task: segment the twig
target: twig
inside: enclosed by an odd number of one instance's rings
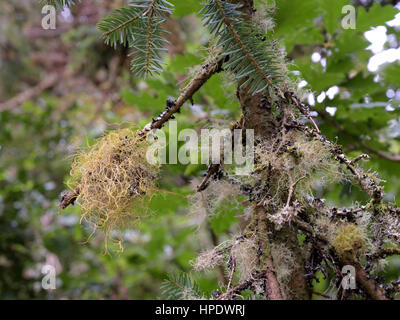
[[[230,257],[231,261],[231,271],[230,273],[228,282],[227,287],[227,291],[229,291],[232,283],[234,274],[236,270],[236,262],[235,257],[234,259],[231,255]]]
[[[187,199],[188,197],[188,196],[173,192],[166,190],[159,189],[153,188],[149,188],[149,190],[150,190],[162,193],[166,193],[171,195],[178,196],[182,198]]]
[[[300,102],[294,95],[293,93],[289,92],[287,92],[286,95],[295,105],[300,112],[304,115],[311,121],[318,133],[320,133],[320,131],[317,125],[311,115],[309,107]]]
[[[313,137],[321,141],[331,152],[335,157],[335,159],[346,166],[348,170],[352,172],[352,173],[358,181],[361,188],[373,199],[376,204],[382,201],[384,194],[381,186],[373,179],[360,168],[356,168],[352,162],[346,156],[340,146],[335,145],[319,132],[314,129],[309,127],[305,125],[300,124],[295,121],[291,123],[286,125],[286,127],[296,128],[298,130],[302,131],[308,135]]]
[[[251,287],[254,282],[259,279],[263,277],[262,276],[261,274],[255,274],[257,275],[253,275],[250,279],[248,279],[235,286],[226,292],[217,297],[216,300],[227,300],[231,299],[232,296],[241,292]]]
[[[167,105],[165,111],[161,115],[156,118],[143,129],[140,134],[143,135],[147,132],[156,129],[161,129],[168,120],[173,119],[174,114],[180,111],[181,106],[187,101],[192,99],[193,95],[210,79],[213,74],[220,72],[225,59],[225,58],[213,61],[208,63],[204,65],[198,73],[191,81],[183,90],[180,95],[176,100],[172,101],[167,101]]]
[[[367,208],[364,206],[363,206],[360,208],[348,210],[346,209],[345,208],[340,211],[335,207],[329,210],[331,211],[333,215],[338,215],[347,216],[352,215],[363,211]]]
[[[304,176],[298,179],[297,181],[293,182],[293,179],[289,172],[288,171],[289,182],[290,182],[288,198],[287,197],[286,207],[289,207],[290,203],[291,200],[297,184],[301,181],[305,179],[308,176]]]
[[[362,154],[358,156],[351,161],[352,166],[353,165],[359,161],[363,159],[365,159],[370,160],[370,156],[366,154]]]
[[[205,190],[207,186],[207,184],[209,180],[215,172],[216,174],[220,168],[220,164],[211,164],[209,167],[206,175],[199,186],[197,188],[197,192],[200,192]]]
[[[220,164],[210,164],[208,168],[207,172],[201,183],[197,188],[197,192],[201,192],[205,190],[207,188],[209,179],[220,170],[221,166],[221,163],[223,163],[223,154],[221,154]],[[243,118],[242,116],[239,120],[230,126],[230,129],[232,133],[232,147],[233,147],[235,143],[234,139],[234,135],[233,133],[235,129],[241,129],[243,125]]]
[[[210,62],[203,66],[201,70],[194,78],[189,84],[182,92],[178,99],[172,102],[168,99],[166,109],[160,116],[155,119],[149,124],[141,131],[139,131],[139,135],[145,137],[146,133],[154,129],[158,129],[162,127],[167,121],[173,118],[174,113],[179,112],[181,107],[187,100],[191,100],[193,95],[201,88],[212,75],[220,71],[225,60],[221,59],[222,60]],[[74,204],[76,200],[79,195],[79,188],[68,192],[63,196],[59,207],[62,209],[66,209],[69,205]]]
[[[375,285],[375,283],[364,270],[359,263],[353,260],[342,260],[341,263],[343,265],[351,265],[355,267],[356,271],[356,279],[360,284],[368,295],[373,299],[378,300],[387,300],[386,296],[379,287]],[[296,216],[293,220],[299,228],[308,233],[312,235],[312,236],[330,246],[329,241],[322,233],[316,233],[311,225],[297,217]],[[336,249],[332,247],[333,251]]]

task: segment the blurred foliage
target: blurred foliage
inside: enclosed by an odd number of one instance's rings
[[[79,222],[79,207],[72,207],[61,213],[58,208],[59,195],[65,188],[63,181],[68,175],[71,158],[76,149],[90,143],[107,129],[123,126],[143,126],[162,110],[168,97],[175,97],[198,65],[210,53],[204,49],[211,39],[195,14],[201,7],[197,0],[175,1],[175,11],[165,27],[172,32],[164,73],[154,79],[138,80],[129,73],[129,61],[126,48],[111,49],[105,46],[96,27],[98,20],[123,5],[125,1],[85,0],[59,15],[56,30],[42,30],[40,6],[29,1],[0,2],[0,101],[4,103],[20,92],[24,92],[50,74],[55,73],[61,76],[53,86],[8,110],[0,110],[0,299],[26,298],[111,299],[115,298],[146,299],[159,297],[163,280],[176,271],[191,272],[190,262],[200,251],[213,247],[215,240],[221,241],[240,230],[236,212],[226,206],[209,221],[199,227],[195,218],[189,216],[187,200],[175,195],[161,192],[150,203],[151,217],[125,235],[125,250],[122,254],[104,255],[102,237],[98,236],[86,244],[91,231]],[[331,139],[338,140],[352,158],[366,151],[373,158],[363,166],[378,171],[384,180],[387,198],[399,202],[397,195],[400,187],[400,163],[383,158],[371,150],[400,154],[400,64],[396,62],[384,64],[377,72],[368,72],[367,65],[373,55],[363,33],[376,26],[385,25],[389,40],[384,44],[386,49],[399,47],[399,28],[386,25],[398,12],[392,5],[369,4],[369,8],[358,6],[357,29],[343,30],[340,23],[342,6],[350,2],[345,0],[280,0],[275,14],[276,34],[288,53],[292,71],[308,82],[305,87],[317,97],[326,94],[331,87],[337,88],[336,93],[315,104],[315,110],[321,114],[316,118],[322,131]],[[219,73],[211,79],[195,97],[194,106],[187,105],[179,116],[179,129],[204,127],[216,119],[235,120],[241,113],[233,84]],[[159,188],[184,195],[194,193],[189,181],[201,176],[206,168],[202,166],[165,165]],[[338,185],[328,190],[321,186],[320,197],[345,205],[364,200],[360,192],[345,185]],[[216,273],[191,274],[202,291],[210,292],[223,284],[223,275]],[[47,292],[41,288],[41,266],[51,264],[57,268],[57,290]],[[399,257],[392,257],[384,275],[388,280],[397,279],[400,272]],[[315,290],[323,290],[328,282],[321,277],[321,281]],[[338,108],[333,116],[326,112],[328,106]],[[320,58],[316,63],[311,61],[316,52]],[[273,2],[256,0],[256,4]]]

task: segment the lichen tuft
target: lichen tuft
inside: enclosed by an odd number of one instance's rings
[[[146,160],[146,152],[147,142],[140,138],[132,129],[119,129],[110,132],[98,140],[96,144],[88,150],[82,150],[76,156],[72,165],[70,187],[79,190],[78,200],[82,210],[81,221],[88,223],[95,231],[100,230],[104,232],[106,245],[110,239],[114,240],[112,234],[121,232],[145,215],[145,204],[154,190],[155,183],[158,172],[158,166],[149,164]]]
[[[358,226],[349,222],[348,224],[343,225],[338,228],[338,233],[333,241],[333,245],[335,248],[337,253],[343,257],[348,258],[356,259],[359,255],[365,251],[365,238],[362,232]]]

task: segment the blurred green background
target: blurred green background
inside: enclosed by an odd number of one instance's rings
[[[82,0],[81,4],[57,13],[57,29],[45,31],[41,26],[41,6],[33,0],[0,1],[0,299],[152,299],[160,297],[160,286],[169,273],[180,271],[190,272],[204,291],[211,292],[225,281],[223,270],[202,274],[192,272],[190,262],[203,250],[211,248],[231,235],[240,232],[238,213],[226,208],[210,219],[199,224],[196,218],[190,215],[187,201],[176,195],[161,193],[150,203],[151,217],[124,235],[124,253],[105,255],[102,235],[86,242],[90,233],[87,227],[80,224],[80,209],[78,205],[61,212],[58,208],[59,196],[66,188],[71,160],[76,149],[90,144],[107,130],[122,126],[143,126],[164,108],[166,98],[177,96],[180,88],[209,53],[205,48],[211,40],[196,14],[202,6],[197,0],[174,1],[176,11],[166,24],[170,34],[166,69],[161,76],[144,81],[132,77],[129,71],[129,48],[112,49],[105,46],[96,27],[98,21],[113,10],[125,5],[125,1]],[[314,116],[324,134],[342,145],[351,158],[366,151],[372,159],[363,166],[379,173],[384,182],[387,200],[400,202],[397,196],[400,188],[400,20],[398,1],[295,0],[277,0],[274,16],[276,25],[275,35],[287,52],[293,77],[300,79],[299,86],[309,90],[308,100],[314,107]],[[195,106],[186,105],[178,116],[179,130],[205,126],[216,119],[235,120],[240,116],[240,108],[235,98],[235,88],[223,74],[216,74],[195,96]],[[192,180],[201,177],[206,167],[199,165],[165,165],[162,170],[160,188],[184,195],[193,194]],[[326,198],[329,203],[347,206],[366,200],[361,192],[349,185],[320,187],[320,197]],[[57,290],[42,290],[42,267],[45,263],[55,266],[57,273]],[[357,7],[356,30],[341,28],[342,7],[350,2]],[[391,262],[382,274],[388,280],[398,279],[400,272],[400,257],[391,257]],[[323,278],[315,287],[322,291],[328,284]],[[272,1],[255,0],[256,5],[272,4]]]

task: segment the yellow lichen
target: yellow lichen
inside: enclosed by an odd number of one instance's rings
[[[355,258],[364,251],[365,247],[365,241],[364,236],[359,227],[351,223],[347,224],[343,225],[338,228],[338,232],[336,236],[333,241],[333,245],[336,250],[338,254],[344,257],[356,259]]]
[[[114,237],[109,233],[122,231],[145,215],[145,201],[152,193],[158,171],[158,166],[149,164],[146,160],[146,152],[147,142],[140,138],[137,133],[129,129],[121,129],[110,132],[99,140],[89,151],[82,151],[76,155],[72,165],[71,174],[71,187],[79,190],[78,200],[82,210],[82,221],[86,222],[97,230],[104,231],[106,238],[106,250],[108,240]]]

